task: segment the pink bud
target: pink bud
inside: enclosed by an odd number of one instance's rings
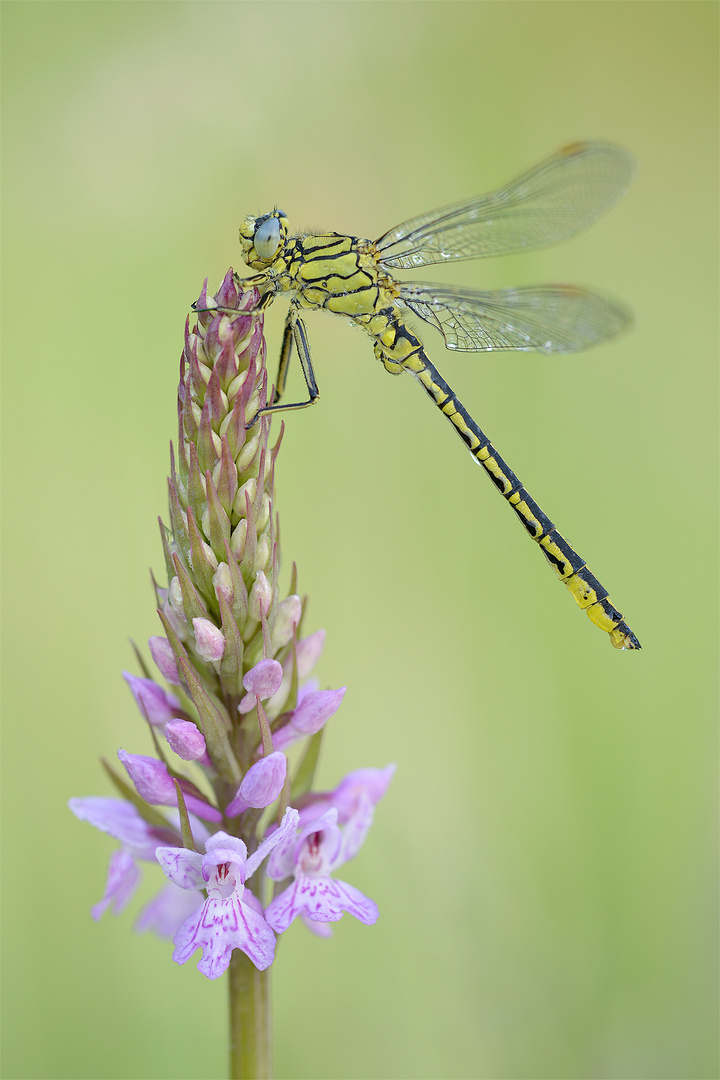
[[[305,694],[295,710],[289,714],[289,721],[273,734],[273,745],[276,750],[282,749],[296,741],[320,730],[331,716],[337,711],[346,691],[344,687],[337,690],[313,691]]]
[[[318,731],[338,709],[347,689],[343,687],[336,690],[317,691],[306,694],[292,714],[292,725],[305,734],[312,734]]]
[[[278,798],[283,788],[287,772],[287,759],[283,753],[274,752],[257,762],[247,771],[233,800],[226,809],[226,816],[235,817],[249,807],[262,808],[269,806]]]
[[[173,719],[165,724],[165,734],[168,742],[173,751],[181,758],[188,761],[200,759],[205,754],[206,746],[204,737],[196,725],[190,721],[179,719]]]
[[[259,699],[265,700],[277,691],[282,681],[283,675],[283,668],[277,661],[270,659],[260,660],[252,669],[247,672],[243,679],[243,685],[248,692],[238,705],[238,711],[243,715],[249,713],[257,704]]]
[[[206,618],[192,618],[197,651],[203,659],[209,662],[218,662],[222,658],[225,648],[225,637],[216,625]]]
[[[141,797],[150,804],[171,805],[176,802],[175,789],[165,764],[153,758],[142,755],[133,755],[121,749],[118,752],[118,758],[125,767],[137,790]]]
[[[281,649],[291,641],[294,629],[299,623],[302,613],[302,605],[300,597],[296,594],[292,594],[279,603],[277,607],[272,632],[272,645],[275,650]]]
[[[160,609],[181,641],[187,640],[187,629],[186,620],[183,610],[178,611],[172,604],[170,598],[170,590],[163,590],[165,597],[161,601],[161,605]]]
[[[129,685],[140,711],[152,725],[160,725],[176,717],[181,708],[179,700],[172,694],[168,693],[150,679],[135,676],[127,672],[123,672],[123,676]]]
[[[163,677],[171,684],[180,685],[180,679],[174,654],[167,638],[160,636],[151,636],[148,641],[149,649],[155,663]]]
[[[247,672],[243,679],[243,685],[248,692],[256,694],[260,699],[266,699],[278,690],[283,676],[282,664],[273,659],[263,659]]]
[[[317,662],[323,650],[326,634],[325,630],[321,629],[310,635],[300,640],[297,644],[296,650],[298,670],[298,677],[302,679],[308,675]]]
[[[134,755],[120,749],[117,756],[128,772],[140,796],[149,804],[156,805],[177,806],[177,796],[175,787],[165,764],[153,758],[142,755]],[[193,787],[180,778],[179,782],[188,812],[193,813],[204,820],[218,822],[222,820],[222,814],[214,807],[191,793]]]

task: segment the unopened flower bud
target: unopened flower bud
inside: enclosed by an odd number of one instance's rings
[[[248,692],[239,704],[238,709],[241,714],[249,713],[257,703],[258,699],[265,700],[277,691],[283,678],[283,669],[281,664],[273,659],[263,659],[247,672],[243,678],[243,685]]]
[[[226,562],[221,562],[213,577],[213,585],[216,595],[219,599],[221,595],[229,603],[233,603],[234,595],[230,570]]]
[[[269,522],[271,506],[270,498],[267,492],[265,492],[262,497],[260,510],[257,516],[256,527],[258,534],[262,533],[266,528]]]
[[[177,806],[177,796],[175,786],[165,764],[153,758],[142,755],[134,755],[120,749],[117,756],[126,769],[140,796],[151,805]],[[223,817],[217,809],[186,790],[186,781],[179,780],[187,810],[204,820],[219,822]]]
[[[135,676],[127,672],[123,672],[123,676],[127,682],[141,712],[147,719],[149,723],[155,726],[163,724],[177,716],[181,706],[179,700],[172,694],[165,691],[157,684],[150,679]]]
[[[321,629],[297,642],[296,650],[298,673],[298,678],[302,679],[308,676],[317,662],[323,650],[326,634],[325,630]]]
[[[207,543],[203,541],[201,545],[202,552],[206,562],[213,570],[217,569],[219,562],[212,547]],[[203,515],[201,523],[203,530],[207,536],[210,530],[209,515],[206,511]],[[192,551],[188,557],[190,565],[195,570],[199,569],[193,566]]]
[[[272,587],[263,571],[257,571],[256,578],[249,593],[248,604],[249,615],[256,621],[259,622],[262,615],[267,615],[272,601]]]
[[[161,601],[160,609],[174,631],[182,641],[186,640],[188,631],[184,611],[178,611],[173,605],[170,600],[170,594],[169,589],[164,591],[165,594]]]
[[[170,805],[176,801],[174,786],[164,763],[154,758],[148,756],[131,754],[121,748],[118,752],[118,758],[125,767],[139,794],[147,803],[159,805]]]
[[[253,567],[255,571],[264,570],[270,564],[271,550],[271,541],[269,533],[266,532],[260,536],[257,542],[256,547]]]
[[[233,504],[233,512],[240,518],[244,518],[247,512],[246,495],[249,499],[251,504],[254,503],[257,492],[257,479],[252,477],[243,484],[237,490]]]
[[[221,661],[225,648],[225,638],[219,628],[209,620],[204,618],[193,618],[193,624],[197,653],[206,661],[214,663]]]
[[[259,698],[264,700],[276,692],[279,687],[283,674],[282,664],[273,659],[263,659],[247,672],[243,679],[243,685],[248,692],[255,693]]]
[[[289,721],[273,734],[273,745],[275,750],[281,749],[302,738],[319,731],[338,709],[346,691],[344,687],[337,690],[313,691],[305,694],[296,708],[289,715]]]
[[[148,641],[149,649],[155,663],[163,677],[171,684],[180,685],[181,681],[178,673],[177,664],[172,648],[167,638],[160,636],[151,636]]]
[[[259,432],[245,442],[242,450],[237,459],[236,465],[239,473],[243,473],[247,470],[258,451]],[[243,510],[245,506],[243,497]]]
[[[313,734],[321,728],[325,723],[338,709],[346,692],[346,686],[335,690],[322,690],[309,693],[304,696],[292,714],[292,724],[305,734]]]
[[[241,559],[244,551],[247,534],[247,518],[241,518],[238,523],[231,536],[230,544],[232,553],[237,559]]]
[[[177,576],[171,579],[168,591],[168,602],[173,610],[184,619],[186,618],[184,611],[182,592],[179,580]]]
[[[174,719],[167,722],[164,729],[168,743],[173,751],[181,758],[188,761],[202,758],[206,750],[206,745],[204,737],[196,724],[190,721],[179,719]]]
[[[271,805],[281,794],[287,773],[287,760],[284,754],[276,751],[254,763],[246,773],[233,800],[226,809],[226,814],[231,817],[239,814],[250,807],[263,808]]]
[[[296,594],[292,594],[279,603],[277,607],[271,638],[273,649],[277,651],[289,643],[302,615],[302,603],[300,597]]]

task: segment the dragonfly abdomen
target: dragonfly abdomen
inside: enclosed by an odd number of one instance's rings
[[[580,608],[584,610],[593,623],[609,634],[613,646],[620,649],[640,649],[640,643],[609,598],[608,592],[589,570],[584,560],[556,528],[554,524],[531,497],[518,478],[428,359],[421,344],[396,316],[393,328],[397,343],[404,343],[405,359],[400,359],[397,346],[387,357],[383,356],[380,341],[376,338],[376,354],[388,365],[388,361],[401,370],[409,370],[418,380],[440,410],[452,424],[474,458],[484,469],[497,488],[512,508],[527,532],[538,545],[556,575],[568,589]]]

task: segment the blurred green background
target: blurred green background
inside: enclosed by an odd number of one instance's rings
[[[311,598],[307,627],[328,629],[321,684],[350,688],[326,740],[320,782],[332,787],[349,769],[397,761],[398,773],[348,879],[379,902],[382,918],[373,930],[344,919],[328,943],[293,925],[274,964],[278,1078],[716,1078],[715,842],[716,725],[717,5],[713,3],[211,3],[3,3],[3,97],[5,553],[4,1076],[10,1078],[222,1078],[225,1068],[225,987],[170,961],[170,944],[131,932],[134,911],[91,922],[113,843],[66,811],[70,795],[111,793],[96,761],[121,747],[147,754],[150,746],[119,671],[135,667],[128,643],[158,632],[147,566],[163,570],[155,516],[165,513],[169,439],[175,437],[175,387],[184,320],[206,274],[215,288],[229,265],[239,265],[237,227],[244,214],[282,206],[296,229],[325,228],[373,238],[409,216],[498,186],[567,142],[582,138],[615,140],[636,154],[639,172],[623,201],[588,233],[550,251],[439,270],[436,278],[485,288],[557,280],[593,285],[622,297],[636,312],[634,332],[579,357],[451,355],[428,329],[429,353],[535,496],[588,560],[642,640],[642,653],[616,653],[561,589],[508,510],[410,378],[388,379],[366,339],[338,319],[307,318],[323,402],[289,419],[276,481],[285,559]],[[267,321],[270,352],[277,350],[284,312],[278,303]],[[160,883],[148,867],[141,897]]]

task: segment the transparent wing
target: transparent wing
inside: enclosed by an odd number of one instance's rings
[[[617,200],[629,182],[634,168],[633,157],[621,147],[602,143],[574,143],[521,176],[503,189],[414,218],[389,231],[376,242],[381,265],[387,269],[406,269],[448,261],[511,253],[545,247],[567,239],[588,226]]]
[[[629,325],[632,316],[622,306],[596,293],[572,285],[553,285],[483,292],[466,290],[427,283],[406,283],[400,288],[399,301],[420,318],[434,326],[442,333],[447,348],[462,351],[482,351],[505,349],[549,353],[574,352],[608,339]]]

